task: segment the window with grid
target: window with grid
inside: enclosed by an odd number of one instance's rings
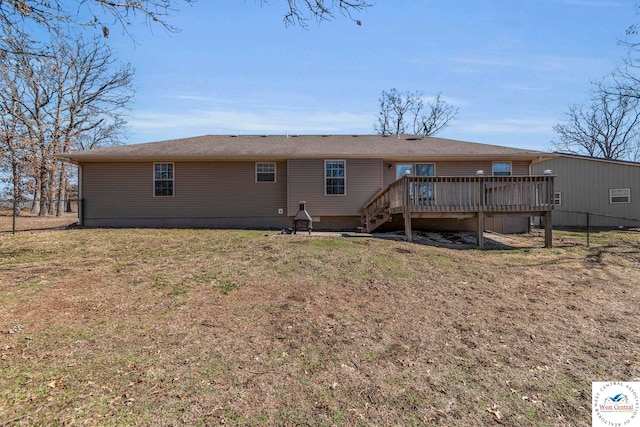
[[[174,163],[154,163],[154,197],[168,197],[174,196]]]
[[[269,162],[265,163],[256,163],[256,182],[276,182],[276,166],[275,162]]]
[[[560,192],[556,192],[554,193],[553,204],[556,205],[561,205],[562,201],[562,193]]]
[[[346,195],[346,160],[325,160],[325,195]]]

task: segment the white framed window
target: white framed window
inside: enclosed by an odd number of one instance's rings
[[[256,174],[256,182],[261,183],[259,182],[276,183],[276,162],[261,162],[256,164],[255,170]]]
[[[154,163],[154,197],[174,197],[174,163]]]
[[[346,160],[325,160],[325,195],[346,195]]]
[[[493,162],[492,165],[492,175],[495,176],[511,176],[512,174],[512,166],[511,162]]]
[[[555,192],[553,198],[553,204],[558,206],[562,204],[562,193],[560,192]]]
[[[631,203],[630,196],[630,188],[623,188],[619,189],[609,189],[609,204],[627,203]]]

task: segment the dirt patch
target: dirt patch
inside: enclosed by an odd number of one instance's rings
[[[532,243],[523,249],[508,240],[491,252],[372,238],[274,236],[271,232],[195,230],[73,230],[0,235],[0,424],[29,425],[61,424],[248,425],[556,425],[591,426],[590,391],[591,381],[640,380],[639,252],[569,246],[539,249],[540,236],[515,236],[516,241]]]
[[[412,237],[414,243],[422,245],[456,249],[477,249],[477,237],[475,232],[442,232],[414,231]],[[485,249],[531,248],[540,248],[544,246],[544,236],[538,233],[514,235],[508,235],[491,232],[485,232]],[[374,233],[377,238],[400,241],[404,241],[405,237],[403,232]]]

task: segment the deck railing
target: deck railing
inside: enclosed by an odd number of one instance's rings
[[[461,213],[483,212],[506,213],[518,213],[550,211],[553,207],[553,176],[506,176],[426,177],[406,176],[392,183],[388,188],[381,191],[363,207],[363,217],[372,218],[384,211],[393,214],[404,212]]]

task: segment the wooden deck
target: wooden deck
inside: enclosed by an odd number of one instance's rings
[[[406,176],[394,182],[390,186],[376,194],[362,209],[362,223],[367,232],[371,232],[395,215],[403,215],[407,239],[411,241],[411,218],[456,218],[460,219],[477,217],[478,245],[483,248],[484,242],[483,233],[485,215],[504,215],[545,216],[545,247],[551,247],[551,212],[553,208],[553,176],[543,176],[486,176],[424,177]]]

